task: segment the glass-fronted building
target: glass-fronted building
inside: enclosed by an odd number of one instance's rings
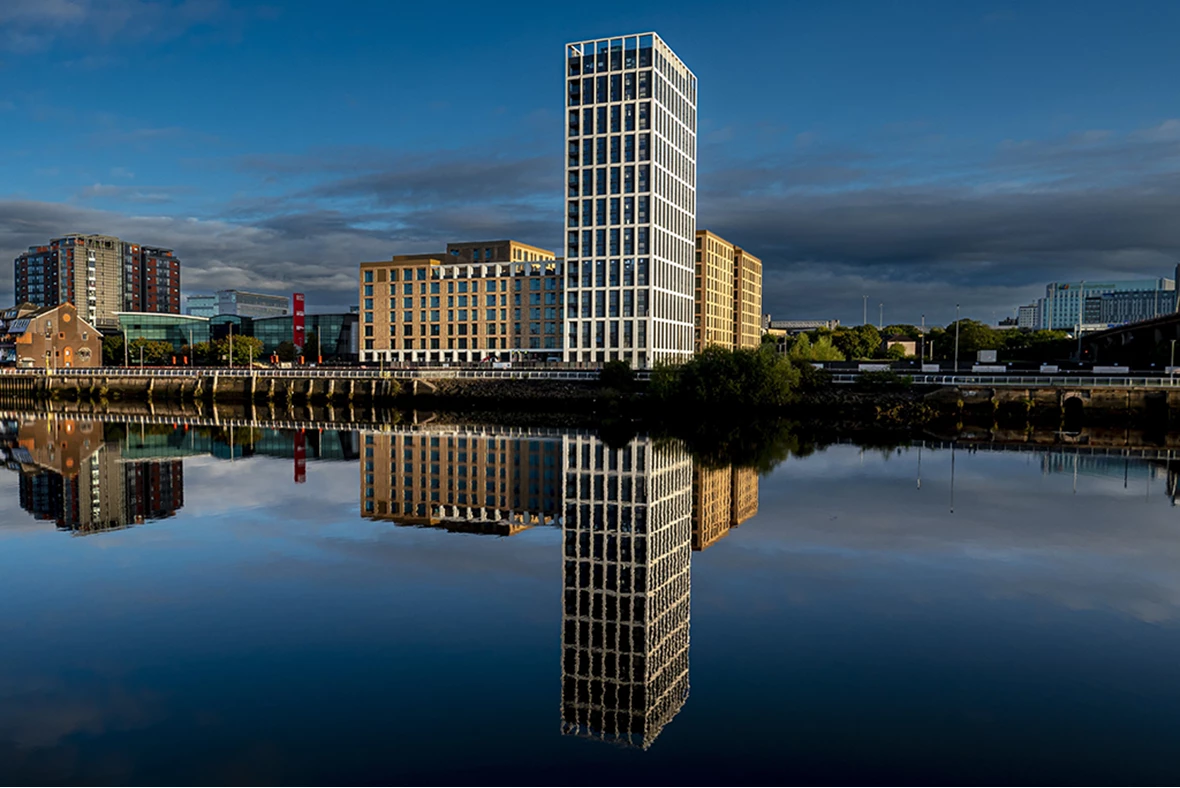
[[[638,368],[652,367],[657,361],[686,361],[694,352],[694,289],[695,283],[697,78],[657,35],[650,33],[570,43],[565,46],[567,175],[566,180],[566,326],[563,355],[566,361],[597,362],[624,360]]]
[[[1145,319],[1154,315],[1147,313],[1155,311],[1157,302],[1164,312],[1175,311],[1175,283],[1173,279],[1161,278],[1147,280],[1056,282],[1046,285],[1046,295],[1038,301],[1039,315],[1038,328],[1073,331],[1082,322],[1086,327],[1110,323],[1127,322],[1133,319]],[[1138,296],[1116,298],[1104,306],[1103,297],[1109,294],[1139,292]],[[1105,320],[1104,311],[1111,316],[1128,316]]]
[[[219,315],[234,315],[253,318],[264,318],[290,315],[290,303],[287,297],[233,290],[223,290],[216,293],[217,301],[217,311]]]
[[[308,344],[304,349],[304,356],[311,362],[318,354],[326,361],[355,361],[358,356],[358,325],[359,315],[354,313],[305,314],[305,336]],[[294,336],[293,315],[253,319],[248,331],[243,325],[242,333],[247,333],[263,341],[263,355],[273,354],[282,342],[292,342]]]
[[[217,296],[213,295],[190,295],[186,297],[186,314],[193,316],[211,318],[217,314]]]
[[[210,322],[208,318],[186,315],[155,313],[127,312],[116,313],[120,330],[128,343],[140,338],[149,341],[161,341],[170,343],[175,348],[210,341]]]

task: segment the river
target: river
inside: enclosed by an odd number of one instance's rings
[[[0,655],[0,778],[7,783],[487,783],[544,784],[851,783],[1175,783],[1174,733],[1180,721],[1180,509],[1175,507],[1176,467],[1164,451],[1101,451],[1088,447],[981,446],[919,439],[868,449],[849,441],[788,449],[750,468],[692,454],[680,440],[580,429],[432,423],[356,431],[325,425],[298,430],[134,424],[10,414],[0,423]]]

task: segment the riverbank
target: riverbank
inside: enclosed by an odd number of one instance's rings
[[[656,401],[645,382],[632,380],[607,386],[591,371],[570,372],[566,377],[442,377],[445,371],[425,377],[403,378],[345,371],[273,372],[170,370],[157,376],[100,370],[62,375],[0,375],[0,400],[12,405],[33,406],[46,402],[125,403],[131,407],[177,407],[194,413],[213,406],[242,405],[273,410],[306,407],[335,410],[381,410],[483,413],[528,412],[540,417],[666,423],[698,420],[701,408],[692,402]],[[1007,429],[1056,428],[1080,424],[1169,430],[1180,425],[1180,392],[1159,389],[1070,386],[1023,387],[1003,386],[945,387],[914,385],[901,376],[867,376],[853,384],[834,384],[822,377],[803,380],[787,403],[770,408],[709,408],[712,420],[779,418],[850,427],[918,427],[963,424],[997,424]]]

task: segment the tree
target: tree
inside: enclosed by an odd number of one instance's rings
[[[276,354],[280,362],[293,362],[297,356],[297,349],[293,342],[286,340],[280,342],[276,349]]]
[[[124,339],[122,335],[116,334],[111,334],[103,338],[102,348],[103,364],[109,366],[121,366],[124,361],[124,356],[123,349]]]
[[[892,324],[882,329],[880,333],[885,336],[896,336],[898,335],[905,336],[910,339],[917,340],[921,336],[921,332],[918,327],[910,324]]]
[[[907,354],[905,347],[900,343],[894,343],[889,346],[886,353],[886,357],[892,360],[900,360],[905,358]]]
[[[961,356],[973,354],[978,350],[987,349],[999,349],[1003,347],[1004,340],[1000,332],[981,322],[969,319],[961,319],[959,323],[959,350]],[[946,331],[952,344],[951,351],[953,356],[953,345],[955,337],[955,323],[953,322],[947,326]]]
[[[247,366],[253,361],[259,361],[262,355],[263,345],[262,340],[250,336],[234,335],[232,339],[233,357],[233,365],[238,366]],[[208,362],[216,365],[224,365],[228,363],[230,344],[230,337],[211,341],[211,356]]]
[[[881,334],[873,325],[865,324],[851,328],[839,328],[833,335],[833,344],[847,359],[863,359],[875,357],[881,351]]]
[[[599,380],[603,387],[623,391],[630,391],[634,384],[635,378],[635,373],[628,362],[617,360],[605,362],[599,374]]]
[[[129,341],[127,346],[129,363],[133,365],[139,364],[141,360],[145,364],[159,364],[171,361],[171,357],[175,350],[174,346],[169,342],[154,340],[149,340],[142,337],[137,337]]]
[[[845,356],[832,344],[832,340],[830,336],[820,336],[816,339],[812,340],[812,361],[841,361],[845,360]]]
[[[322,348],[320,347],[318,335],[313,331],[306,334],[303,350],[303,354],[308,361],[318,361],[317,355],[322,355]]]
[[[680,365],[659,364],[653,372],[649,389],[654,400],[664,405],[697,408],[720,408],[731,414],[757,409],[781,406],[789,401],[799,382],[799,371],[770,345],[763,345],[756,349],[729,350],[716,346],[708,347],[690,361]]]

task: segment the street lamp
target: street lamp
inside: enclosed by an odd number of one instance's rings
[[[1175,373],[1175,353],[1176,339],[1171,339],[1171,359],[1169,367],[1169,372],[1170,376],[1174,377]]]
[[[957,374],[959,370],[959,346],[960,324],[960,305],[956,303],[955,339],[954,356],[954,364],[955,374]]]
[[[926,359],[925,350],[925,339],[926,335],[925,328],[925,315],[921,314],[921,346],[920,361],[924,363]]]

